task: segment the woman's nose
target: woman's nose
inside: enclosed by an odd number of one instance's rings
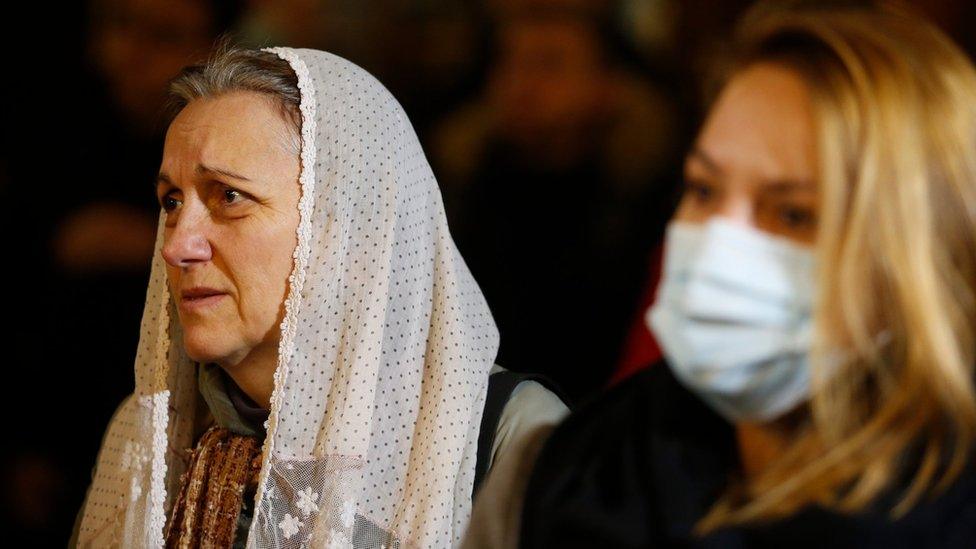
[[[738,193],[728,193],[721,202],[715,213],[728,221],[744,226],[756,227],[755,210],[752,197]]]
[[[212,248],[200,222],[193,223],[191,219],[182,217],[164,238],[164,243],[162,249],[162,254],[166,262],[173,267],[186,268],[194,264],[208,262],[212,257]]]

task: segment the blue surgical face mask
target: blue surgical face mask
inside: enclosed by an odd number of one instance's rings
[[[768,421],[790,410],[808,398],[810,383],[809,352],[811,344],[811,313],[814,288],[814,258],[810,249],[719,218],[715,218],[702,225],[673,222],[668,228],[665,246],[664,273],[655,305],[648,311],[646,321],[657,339],[677,379],[730,421]]]

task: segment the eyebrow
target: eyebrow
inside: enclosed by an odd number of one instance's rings
[[[213,173],[237,180],[249,182],[253,180],[249,178],[225,169],[201,164],[197,166],[196,171],[198,174],[209,173]]]
[[[723,171],[716,161],[703,150],[697,147],[693,147],[687,155],[687,160],[696,160],[702,164],[710,171],[721,174]]]
[[[762,186],[762,191],[778,194],[787,194],[793,192],[815,192],[815,188],[813,184],[805,181],[785,180],[775,180],[764,183]]]
[[[812,182],[803,180],[778,179],[763,181],[762,188],[763,192],[770,192],[778,194],[784,194],[797,191],[814,191],[815,187]],[[688,153],[687,157],[688,161],[693,159],[703,164],[706,169],[717,174],[721,175],[724,171],[718,163],[702,149],[695,147]]]
[[[155,186],[157,187],[161,184],[166,184],[173,185],[171,178],[167,174],[163,172],[159,172],[156,177],[155,182]]]
[[[252,180],[247,177],[222,168],[221,168],[199,164],[194,171],[199,174],[216,174],[240,181],[251,182]],[[164,172],[158,172],[155,183],[157,186],[162,183],[174,185],[172,179]]]

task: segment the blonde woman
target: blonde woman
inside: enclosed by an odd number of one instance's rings
[[[686,190],[667,234],[664,280],[648,321],[665,352],[666,363],[638,376],[545,435],[536,435],[514,459],[501,463],[477,502],[467,546],[578,547],[976,547],[976,478],[970,462],[976,428],[973,370],[976,323],[976,73],[970,62],[942,33],[916,16],[892,8],[795,8],[752,12],[741,30],[739,57],[686,160]],[[538,456],[530,474],[525,461]]]

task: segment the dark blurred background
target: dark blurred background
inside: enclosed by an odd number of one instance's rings
[[[65,544],[85,492],[104,427],[115,407],[133,387],[132,369],[157,215],[153,186],[165,130],[161,114],[166,82],[184,65],[204,57],[217,36],[230,31],[239,43],[255,46],[284,45],[325,49],[346,57],[377,75],[401,102],[417,130],[440,183],[455,239],[487,296],[503,336],[498,363],[512,369],[545,373],[579,401],[597,393],[611,380],[647,363],[657,352],[640,320],[655,284],[659,243],[679,185],[681,157],[700,119],[703,76],[721,51],[724,37],[749,2],[738,0],[482,0],[94,0],[71,3],[13,2],[3,8],[8,39],[0,153],[1,234],[9,240],[3,274],[7,379],[6,449],[0,457],[1,527],[8,542],[40,546]],[[976,48],[976,8],[971,1],[916,2],[972,53]]]

